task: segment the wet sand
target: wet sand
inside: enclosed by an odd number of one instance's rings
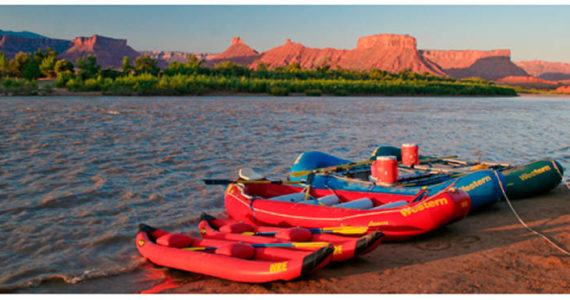
[[[541,238],[527,230],[517,221],[506,202],[501,202],[490,208],[430,234],[407,242],[381,244],[375,251],[348,262],[330,265],[304,278],[295,281],[260,284],[249,284],[237,283],[205,276],[192,276],[175,284],[171,282],[157,285],[154,292],[179,293],[567,293],[570,289],[570,259]],[[553,239],[558,245],[567,250],[570,246],[570,192],[565,185],[559,185],[555,190],[544,196],[512,201],[513,206],[529,226]]]

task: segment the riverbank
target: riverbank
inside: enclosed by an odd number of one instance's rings
[[[297,281],[262,284],[243,284],[192,274],[173,280],[167,280],[157,285],[154,291],[172,293],[414,293],[567,293],[570,288],[570,258],[559,252],[544,240],[524,229],[513,215],[506,202],[501,202],[491,208],[423,237],[407,242],[382,244],[374,251],[361,257],[345,263],[331,265]],[[555,240],[560,245],[567,248],[570,244],[570,210],[568,206],[570,191],[563,185],[559,185],[556,189],[543,196],[513,201],[513,205],[521,217],[533,228]]]

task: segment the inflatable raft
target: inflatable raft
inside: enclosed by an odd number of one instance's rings
[[[313,174],[310,182],[311,188],[341,190],[357,192],[370,192],[382,195],[387,201],[396,200],[403,196],[413,196],[425,189],[432,195],[441,191],[455,182],[454,186],[467,192],[471,200],[471,210],[477,210],[497,202],[503,198],[500,183],[506,187],[505,177],[500,173],[493,170],[480,170],[461,176],[454,176],[450,174],[432,175],[421,177],[426,173],[422,170],[410,175],[418,177],[422,180],[406,180],[403,185],[397,184],[390,186],[381,185],[367,180],[358,174],[364,173],[369,174],[370,164],[363,166],[359,166],[348,170],[348,174],[343,168],[327,174]],[[313,151],[301,154],[291,168],[290,173],[293,174],[299,171],[311,170],[351,163],[322,152]],[[290,176],[292,180],[302,180],[307,181],[308,175],[294,177]]]
[[[444,159],[425,165],[410,167],[400,166],[404,171],[400,177],[398,183],[392,186],[377,185],[369,180],[370,174],[370,163],[352,166],[352,162],[321,152],[314,151],[301,154],[291,168],[290,173],[294,174],[302,171],[326,168],[331,169],[325,174],[315,174],[311,181],[311,185],[319,188],[328,187],[335,189],[347,189],[357,191],[372,191],[381,193],[412,194],[417,193],[420,188],[424,187],[433,192],[439,191],[451,182],[456,181],[456,186],[466,191],[472,199],[471,210],[478,210],[494,203],[503,198],[501,186],[505,189],[508,197],[514,199],[535,196],[549,191],[558,185],[563,177],[563,168],[560,163],[554,160],[539,160],[518,166],[502,163],[478,162],[473,163],[450,159]],[[401,161],[401,149],[396,147],[384,146],[376,149],[370,159],[372,161],[379,156],[392,155]],[[307,180],[307,175],[289,177],[293,180]],[[421,159],[429,160],[430,157],[420,156]],[[350,167],[334,169],[339,165]]]
[[[212,216],[202,213],[199,228],[202,237],[210,239],[216,239],[257,244],[258,243],[309,242],[307,241],[328,242],[334,246],[333,261],[344,261],[369,252],[377,248],[380,244],[384,235],[382,232],[376,231],[357,237],[327,233],[313,232],[305,228],[293,227],[288,228],[264,226],[256,226],[252,224],[240,222],[230,219],[218,219]]]
[[[332,244],[312,251],[301,251],[290,248],[270,247],[254,247],[255,245],[222,240],[202,238],[193,238],[184,234],[170,233],[141,224],[136,239],[136,243],[139,253],[153,263],[161,266],[208,275],[235,281],[256,283],[283,280],[291,280],[322,268],[331,261],[334,250]]]
[[[507,196],[513,199],[524,198],[542,194],[548,192],[558,185],[563,180],[564,168],[557,160],[547,158],[533,161],[520,165],[516,165],[508,163],[480,162],[469,162],[451,159],[445,159],[438,162],[434,167],[446,170],[460,172],[468,172],[472,169],[476,169],[481,167],[493,169],[501,172],[505,179]],[[387,146],[380,146],[374,150],[370,159],[373,160],[378,156],[389,155],[395,155],[401,162],[401,149],[397,147]],[[322,160],[320,164],[329,164]],[[420,156],[420,158],[430,158]],[[301,165],[296,168],[301,168]]]
[[[403,240],[426,233],[449,223],[465,217],[470,209],[471,201],[467,193],[458,189],[453,189],[451,185],[437,193],[431,194],[424,189],[415,194],[391,194],[360,191],[355,191],[347,189],[340,190],[311,187],[309,193],[312,200],[304,201],[305,189],[297,185],[277,184],[242,183],[233,183],[228,186],[224,197],[226,210],[233,219],[255,224],[283,227],[291,227],[298,226],[308,228],[314,228],[344,226],[368,226],[370,231],[382,231],[386,236],[384,240],[392,241]],[[336,197],[338,203],[322,203]]]

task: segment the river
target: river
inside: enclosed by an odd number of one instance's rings
[[[304,151],[317,150],[355,161],[367,160],[376,146],[414,142],[420,144],[420,153],[428,155],[458,155],[464,159],[479,159],[523,163],[533,159],[551,157],[570,169],[570,97],[457,98],[419,97],[135,97],[0,97],[0,260],[0,291],[23,293],[123,293],[156,292],[188,281],[205,280],[205,276],[156,267],[140,257],[133,242],[138,223],[142,222],[171,231],[196,233],[197,218],[202,211],[216,214],[222,212],[224,186],[205,186],[202,178],[234,178],[241,167],[253,167],[272,178],[283,178],[297,156]]]

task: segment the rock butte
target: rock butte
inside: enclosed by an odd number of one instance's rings
[[[128,45],[126,39],[114,39],[97,35],[93,35],[92,37],[77,37],[72,42],[72,46],[57,57],[74,62],[78,59],[85,57],[90,54],[96,56],[98,64],[105,66],[113,66],[117,67],[122,65],[122,61],[125,56],[129,57],[132,63],[140,54]]]
[[[471,50],[418,50],[415,38],[408,35],[381,34],[358,38],[356,49],[346,50],[340,50],[332,48],[319,49],[306,47],[302,44],[293,42],[289,39],[282,45],[271,49],[259,55],[259,59],[248,66],[255,69],[258,61],[267,64],[270,68],[286,66],[293,62],[299,63],[301,67],[313,69],[323,64],[328,64],[333,68],[337,67],[360,70],[375,68],[392,72],[397,72],[406,69],[419,73],[426,72],[442,76],[449,76],[458,78],[477,77],[493,80],[508,76],[528,76],[525,71],[511,62],[510,57],[510,50],[493,50],[489,51]],[[239,64],[248,65],[236,60],[231,57],[241,57],[240,53],[233,53],[234,42],[231,47],[224,51],[225,59]],[[241,45],[243,40],[238,38]],[[255,57],[252,52],[250,57]]]
[[[255,69],[260,61],[271,68],[286,66],[296,61],[303,68],[314,69],[325,64],[335,67],[359,70],[375,68],[395,73],[406,69],[420,73],[426,72],[438,75],[458,78],[479,77],[489,80],[496,80],[510,76],[521,77],[533,76],[548,80],[561,82],[570,80],[570,64],[539,61],[524,61],[513,63],[510,57],[510,50],[504,49],[483,51],[479,50],[431,50],[417,49],[416,39],[410,35],[378,34],[359,38],[354,49],[310,48],[287,39],[284,44],[260,53],[245,44],[241,38],[234,37],[230,46],[220,54],[191,54],[206,61],[206,65],[211,66],[223,61],[229,61]],[[35,38],[9,35],[0,35],[0,51],[4,52],[8,58],[13,58],[17,52],[33,52],[39,48],[51,47],[60,53],[59,58],[65,58],[75,63],[77,59],[92,54],[96,56],[98,63],[106,67],[120,67],[124,56],[129,57],[133,62],[138,56],[148,55],[157,60],[160,67],[165,67],[172,61],[186,62],[188,53],[172,51],[136,51],[128,45],[126,39],[116,39],[95,35],[91,37],[79,37],[71,41],[46,38]]]

